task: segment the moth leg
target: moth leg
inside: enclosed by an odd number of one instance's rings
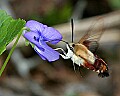
[[[70,59],[71,58],[66,55],[60,54],[62,58],[66,59]]]
[[[70,59],[70,58],[62,48],[57,48],[53,50],[60,50],[64,53],[62,54],[60,54],[62,58],[66,59]],[[64,54],[64,55],[63,56],[63,54]]]
[[[75,72],[76,72],[76,68],[74,62],[73,63],[73,67]]]
[[[81,64],[81,63],[79,63],[78,65],[80,68]]]
[[[66,54],[66,52],[61,48],[57,48],[53,50],[61,50],[65,56]]]
[[[84,77],[83,72],[82,74],[81,67],[83,66],[79,66],[78,68],[80,76],[83,77]]]
[[[75,62],[74,58],[72,61],[73,61],[73,68],[76,74]]]

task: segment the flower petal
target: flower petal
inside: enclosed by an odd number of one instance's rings
[[[39,53],[40,49],[36,46],[35,45],[34,49],[40,57],[44,60],[46,60],[46,58]]]
[[[34,20],[30,20],[26,23],[26,27],[30,28],[31,31],[36,32],[42,32],[47,26],[48,25],[43,25],[43,24],[38,22]]]
[[[23,36],[32,43],[37,44],[39,41],[39,34],[32,32],[26,32]],[[37,39],[38,39],[38,40],[37,41]]]
[[[55,29],[51,27],[46,27],[44,31],[43,31],[41,35],[42,35],[45,41],[49,41],[53,44],[56,44],[62,39],[62,35],[59,33],[60,32]]]
[[[39,34],[38,34],[34,32],[26,32],[23,36],[32,43],[38,47],[39,47],[40,50],[44,51],[44,50],[39,43],[39,38],[40,38]]]
[[[54,50],[50,47],[43,41],[41,41],[39,42],[42,47],[43,49],[44,47],[44,51],[41,51],[36,45],[34,48],[35,50],[44,61],[45,60],[47,59],[49,62],[54,61],[59,59],[59,53],[58,52]],[[42,56],[43,57],[41,57],[41,56]]]
[[[26,32],[23,32],[24,37],[28,40],[35,45],[34,48],[34,49],[39,55],[43,60],[48,60],[49,62],[54,61],[59,59],[59,54],[58,52],[54,50],[46,44],[46,41],[53,43],[51,44],[55,44],[57,43],[62,39],[62,35],[55,29],[51,27],[47,27],[47,25],[43,25],[43,24],[33,20],[31,20],[26,23],[26,27],[30,28],[30,32],[24,31]]]

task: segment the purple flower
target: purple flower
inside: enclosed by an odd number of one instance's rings
[[[55,29],[51,27],[46,26],[48,25],[43,25],[43,24],[33,20],[31,20],[26,23],[26,27],[30,29],[29,33],[28,31],[25,31],[23,35],[24,35],[25,38],[33,44],[35,45],[34,48],[34,49],[39,55],[43,60],[48,60],[49,62],[54,61],[59,59],[59,53],[47,45],[47,44],[45,43],[50,41],[51,44],[56,44],[62,39],[62,35]]]

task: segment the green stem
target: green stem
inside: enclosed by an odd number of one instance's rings
[[[9,52],[8,56],[5,61],[4,64],[3,64],[1,69],[0,70],[0,76],[1,76],[9,60],[17,44],[19,39],[20,39],[20,37],[22,34],[23,30],[24,30],[28,29],[25,27],[21,29],[15,42],[11,50],[10,49],[10,54]]]

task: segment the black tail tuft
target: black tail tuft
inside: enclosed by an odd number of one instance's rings
[[[109,72],[107,71],[103,71],[105,72],[101,72],[97,75],[102,78],[107,77],[109,76]]]

